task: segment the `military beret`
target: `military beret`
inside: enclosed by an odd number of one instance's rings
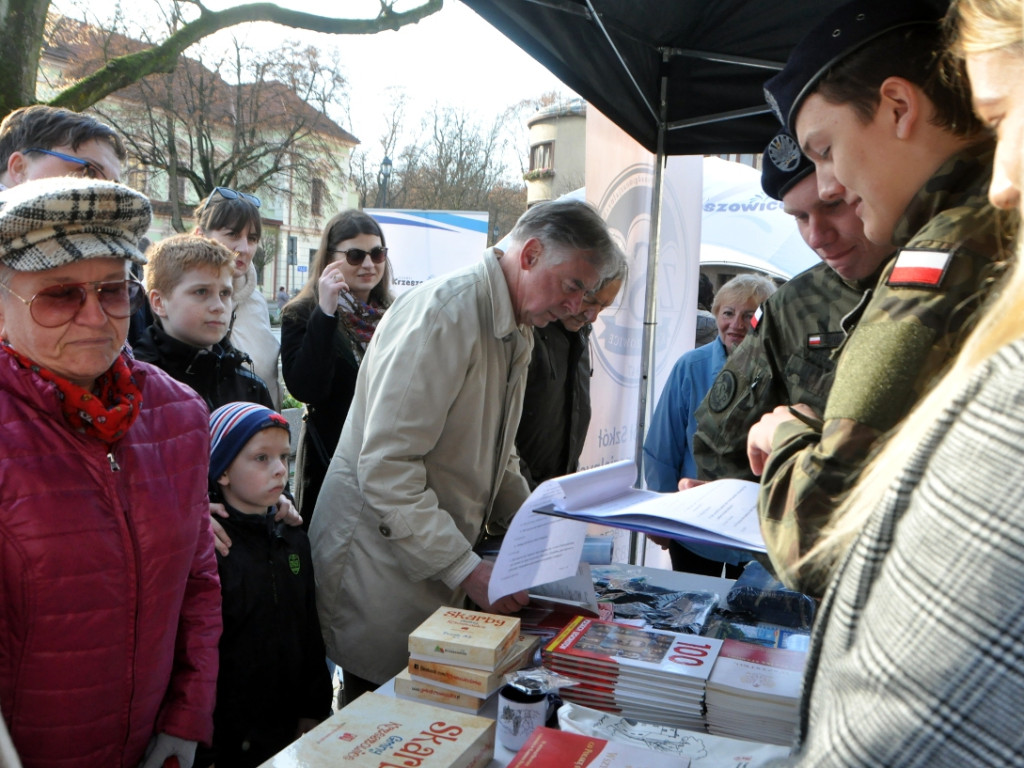
[[[943,10],[928,0],[853,0],[833,11],[811,30],[792,50],[786,65],[779,73],[766,82],[764,90],[766,100],[782,124],[793,134],[795,121],[800,105],[827,71],[844,58],[883,34],[902,27],[925,24],[937,24],[943,16]],[[892,56],[899,56],[899,51],[893,51]]]
[[[770,142],[763,153],[761,185],[766,194],[775,199],[781,201],[786,193],[795,185],[815,170],[814,164],[803,154],[794,138],[787,131],[781,131]]]
[[[114,182],[72,177],[58,177],[30,181],[0,192],[0,264],[18,271],[41,271],[92,258],[120,258],[144,265],[147,261],[138,248],[138,243],[151,223],[151,205],[145,196],[123,185]]]

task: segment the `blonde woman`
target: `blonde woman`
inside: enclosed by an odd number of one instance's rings
[[[911,415],[874,460],[820,543],[806,556],[813,566],[839,570],[821,607],[806,674],[799,745],[792,763],[803,766],[1000,766],[1024,764],[1024,588],[1024,310],[1024,272],[1017,263],[1004,286],[998,289],[951,370]],[[1011,211],[1020,205],[1022,130],[1024,114],[1024,35],[1021,0],[958,0],[949,13],[954,49],[966,62],[978,114],[995,132],[1000,142],[989,196],[994,205]]]
[[[680,478],[697,478],[697,469],[693,454],[693,441],[697,426],[696,411],[725,364],[726,358],[747,336],[756,309],[776,291],[775,283],[765,277],[746,274],[733,277],[721,287],[715,296],[711,307],[718,329],[718,339],[682,355],[673,367],[653,415],[643,448],[644,474],[648,487],[659,492],[675,492]],[[726,574],[733,579],[740,574],[740,565],[751,558],[748,552],[662,540],[658,542],[669,549],[674,570],[711,575],[722,575],[724,561],[729,563]]]

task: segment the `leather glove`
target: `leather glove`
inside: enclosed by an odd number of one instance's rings
[[[159,733],[152,738],[140,768],[165,768],[166,761],[171,758],[175,758],[178,768],[192,768],[197,747],[197,742],[176,737],[163,733]],[[173,759],[169,765],[175,766]]]

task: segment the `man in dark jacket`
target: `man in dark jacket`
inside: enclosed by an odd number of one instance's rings
[[[599,289],[585,297],[579,314],[534,330],[534,347],[527,380],[522,413],[515,442],[520,455],[521,472],[532,490],[544,480],[576,472],[591,418],[590,396],[591,360],[589,352],[589,341],[592,325],[598,314],[615,300],[623,282],[623,275],[608,279]]]

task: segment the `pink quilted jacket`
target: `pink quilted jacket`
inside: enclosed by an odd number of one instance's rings
[[[136,768],[154,731],[205,742],[211,738],[221,619],[219,585],[209,522],[207,494],[208,428],[206,407],[196,394],[150,365],[134,362],[133,369],[144,396],[141,415],[109,456],[103,442],[70,431],[59,411],[54,387],[0,354],[0,708],[26,768]]]

